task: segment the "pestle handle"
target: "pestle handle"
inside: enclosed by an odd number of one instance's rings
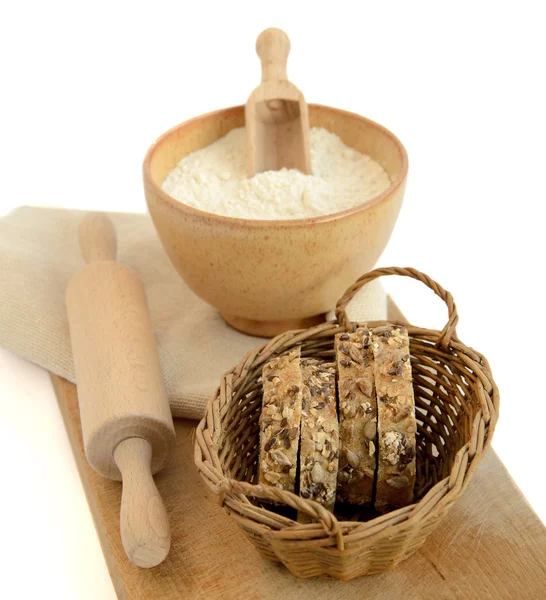
[[[89,213],[83,220],[79,226],[78,235],[79,243],[82,255],[86,262],[90,264],[94,262],[107,261],[113,261],[116,259],[117,247],[117,241],[115,228],[109,217],[103,213]]]
[[[150,444],[145,438],[133,437],[120,442],[114,452],[114,459],[121,472],[123,484],[120,514],[120,532],[124,549],[129,559],[139,567],[149,568],[159,565],[166,557],[170,549],[171,535],[166,510],[151,473],[151,465],[152,449]]]
[[[286,33],[279,29],[275,28],[268,28],[259,35],[256,42],[256,51],[260,59],[262,68],[262,82],[273,80],[288,80],[286,67],[290,49],[290,42]]]

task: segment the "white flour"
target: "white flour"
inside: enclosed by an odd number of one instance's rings
[[[389,176],[377,161],[346,146],[338,136],[322,128],[310,128],[310,150],[312,175],[305,175],[296,170],[267,171],[247,179],[247,139],[246,128],[242,127],[230,131],[227,135],[208,146],[185,157],[168,175],[162,185],[164,191],[178,201],[204,211],[233,217],[255,219],[289,219],[309,217],[334,213],[362,204],[383,192],[390,184]]]

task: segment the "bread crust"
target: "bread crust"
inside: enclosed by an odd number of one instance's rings
[[[295,489],[300,433],[300,426],[302,406],[302,375],[300,365],[300,348],[297,347],[290,352],[267,362],[262,369],[263,389],[263,399],[260,423],[259,484],[272,485],[294,493]]]
[[[373,353],[371,346],[371,332],[365,328],[359,328],[351,333],[344,333],[335,335],[335,349],[338,374],[338,387],[340,430],[340,458],[338,476],[337,501],[365,506],[372,505],[377,457],[377,405],[374,382]]]
[[[299,490],[300,496],[320,503],[329,510],[333,511],[336,495],[339,451],[339,430],[336,401],[336,389],[335,364],[307,358],[301,364],[303,383],[303,397],[300,444],[300,467]],[[297,520],[304,523],[311,521],[310,515],[300,512]]]
[[[415,481],[416,465],[416,429],[415,408],[410,357],[408,332],[404,327],[396,325],[388,325],[372,330],[372,345],[374,360],[374,371],[378,412],[378,464],[376,485],[375,508],[382,513],[411,503]]]

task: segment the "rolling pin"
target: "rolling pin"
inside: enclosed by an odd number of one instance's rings
[[[86,216],[79,228],[79,245],[87,265],[74,275],[67,288],[66,299],[78,394],[85,454],[91,467],[104,477],[123,481],[120,515],[120,530],[123,546],[128,557],[135,565],[147,568],[155,566],[164,560],[170,550],[170,530],[166,511],[152,476],[165,465],[174,448],[175,432],[164,384],[153,330],[144,289],[137,275],[129,268],[115,261],[117,245],[115,228],[106,215],[96,213]]]

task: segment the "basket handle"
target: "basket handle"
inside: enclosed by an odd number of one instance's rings
[[[263,485],[256,485],[241,481],[230,479],[226,479],[219,485],[218,490],[221,493],[238,493],[257,498],[286,504],[299,511],[304,512],[313,518],[319,520],[328,536],[336,538],[337,547],[340,551],[344,550],[344,543],[342,530],[338,520],[331,512],[327,510],[320,504],[314,501],[305,499],[295,494],[281,489],[275,486]]]
[[[448,310],[448,321],[441,333],[437,344],[444,348],[448,349],[451,339],[456,336],[456,326],[459,319],[455,303],[451,294],[436,282],[425,274],[413,268],[387,267],[376,269],[362,276],[350,287],[345,292],[336,305],[336,319],[347,329],[351,329],[351,323],[348,317],[346,310],[347,305],[357,292],[365,285],[375,279],[383,276],[398,275],[412,278],[422,282],[446,303]]]

